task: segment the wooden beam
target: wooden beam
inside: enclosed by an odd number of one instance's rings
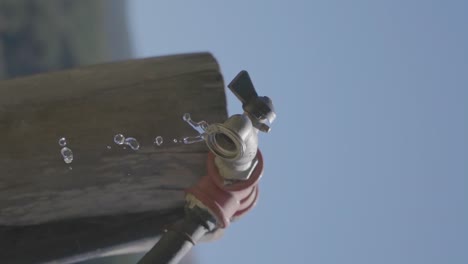
[[[191,113],[194,119],[217,123],[227,118],[223,79],[215,60],[208,52],[128,61],[86,67],[0,82],[0,137],[3,141],[0,148],[0,224],[3,235],[0,235],[0,260],[13,251],[20,253],[24,247],[32,249],[33,245],[27,242],[28,235],[16,236],[28,245],[16,250],[5,241],[13,238],[12,227],[30,226],[49,239],[42,227],[47,225],[58,242],[70,242],[76,235],[53,231],[55,222],[70,226],[84,224],[78,219],[86,219],[86,223],[93,222],[92,218],[109,217],[90,228],[80,227],[78,233],[89,233],[90,237],[78,243],[91,243],[95,246],[104,247],[143,238],[132,234],[131,227],[127,235],[117,241],[102,242],[98,230],[113,223],[112,216],[116,219],[129,218],[106,232],[113,233],[118,231],[127,224],[136,224],[131,215],[142,214],[149,222],[157,220],[158,212],[167,212],[181,207],[183,203],[183,189],[191,185],[204,174],[207,149],[203,143],[193,145],[175,144],[171,140],[197,134],[181,118],[185,112]],[[142,147],[136,151],[113,144],[113,136],[118,133],[136,138]],[[66,164],[61,157],[58,139],[65,136],[74,157],[72,164]],[[165,142],[159,147],[153,144],[155,136],[162,136]],[[58,252],[55,256],[66,257],[73,253],[47,248]],[[75,248],[74,254],[88,252]],[[158,234],[152,230],[146,237]]]
[[[88,218],[66,220],[30,226],[0,227],[0,256],[3,263],[15,264],[19,263],[24,264],[28,263],[33,264],[39,263],[56,264],[69,264],[102,257],[123,254],[145,252],[154,246],[159,234],[163,232],[165,226],[183,216],[183,212],[180,208],[173,210],[148,212],[115,216],[104,216]]]

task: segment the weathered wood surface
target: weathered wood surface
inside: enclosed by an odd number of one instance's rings
[[[217,63],[210,54],[202,53],[127,61],[87,67],[0,82],[0,138],[3,142],[0,147],[0,229],[0,259],[14,259],[28,254],[25,249],[42,261],[53,258],[57,259],[87,252],[92,249],[101,248],[151,237],[159,232],[150,228],[152,221],[160,231],[161,225],[158,216],[161,212],[176,210],[183,204],[183,189],[191,185],[204,174],[207,149],[204,144],[185,145],[172,143],[172,139],[196,134],[180,117],[186,112],[191,113],[194,119],[203,119],[209,122],[219,122],[226,118],[226,104],[222,78]],[[113,143],[113,136],[118,133],[134,137],[142,144],[140,150],[125,149]],[[67,137],[68,146],[73,150],[74,160],[69,166],[61,158],[58,142],[59,137]],[[153,144],[154,138],[159,135],[165,139],[163,145],[158,147]],[[32,258],[23,257],[26,264]],[[124,234],[117,235],[123,229]]]
[[[145,252],[155,245],[158,236],[162,231],[162,227],[183,216],[181,208],[165,212],[160,211],[114,216],[105,216],[61,221],[32,226],[18,227],[0,227],[0,251],[1,263],[15,264],[32,263],[57,264],[68,264],[102,257],[132,253]]]

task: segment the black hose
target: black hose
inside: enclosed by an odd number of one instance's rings
[[[215,222],[211,215],[204,210],[197,207],[186,209],[185,218],[177,222],[167,230],[153,248],[145,254],[138,264],[177,264],[206,233],[212,231],[215,227]]]

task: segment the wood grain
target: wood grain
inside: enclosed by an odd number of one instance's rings
[[[205,173],[206,146],[202,143],[190,145],[176,144],[171,140],[197,134],[181,118],[185,112],[191,112],[193,119],[217,123],[227,118],[223,79],[215,60],[209,53],[198,53],[127,61],[92,66],[16,79],[0,82],[0,197],[0,225],[4,233],[0,237],[0,245],[8,247],[5,239],[17,238],[34,248],[28,241],[28,233],[18,236],[12,235],[11,230],[25,230],[20,226],[28,226],[30,233],[41,234],[51,239],[44,230],[48,230],[62,242],[70,241],[77,234],[55,231],[54,226],[80,225],[80,219],[107,218],[91,228],[82,228],[79,233],[91,235],[80,243],[89,243],[95,246],[105,247],[156,235],[154,229],[145,236],[133,236],[131,229],[127,235],[115,240],[103,242],[96,231],[112,223],[112,217],[121,224],[108,232],[119,232],[118,228],[135,222],[130,215],[141,214],[149,222],[165,222],[164,218],[158,219],[158,213],[179,209],[183,203],[183,189],[191,185]],[[113,136],[118,133],[135,137],[142,147],[137,151],[113,144]],[[75,157],[71,164],[65,164],[61,156],[58,141],[59,137],[65,137]],[[155,136],[162,136],[165,142],[159,147],[153,144]],[[57,256],[66,257],[73,253],[54,249]],[[87,250],[76,250],[73,254],[83,253]],[[2,249],[0,259],[7,256]]]

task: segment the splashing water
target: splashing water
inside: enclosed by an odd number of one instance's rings
[[[195,130],[201,135],[204,134],[208,126],[208,123],[205,121],[196,122],[191,119],[191,115],[189,113],[185,113],[183,116],[183,120],[186,122]]]
[[[191,144],[201,142],[205,139],[206,130],[208,127],[208,123],[205,121],[196,122],[191,119],[191,115],[189,113],[185,113],[182,118],[182,119],[190,125],[193,129],[199,133],[199,135],[198,136],[184,137],[182,141],[185,144]]]
[[[191,144],[200,142],[204,141],[204,137],[201,135],[197,136],[191,137],[184,137],[183,139],[183,143],[186,144]]]
[[[114,142],[118,145],[124,145],[124,144],[128,146],[133,150],[137,150],[140,148],[140,144],[139,143],[135,138],[131,137],[127,137],[127,138],[122,134],[116,134],[114,137]],[[110,149],[110,145],[106,148]],[[122,149],[126,149],[125,145]]]
[[[116,134],[114,137],[114,142],[119,145],[123,145],[125,143],[125,139],[124,135],[120,134]]]
[[[110,150],[112,147],[110,146],[105,147]]]
[[[129,137],[125,139],[125,144],[129,146],[132,150],[138,150],[140,148],[140,144],[139,143],[136,139],[132,137]]]
[[[67,144],[66,138],[64,137],[63,137],[58,140],[58,144],[62,147],[65,147]]]
[[[157,136],[155,139],[154,143],[158,146],[161,146],[163,143],[163,137],[161,136]]]
[[[61,154],[65,163],[68,164],[72,163],[73,159],[73,153],[71,149],[67,147],[63,147],[61,150]]]

